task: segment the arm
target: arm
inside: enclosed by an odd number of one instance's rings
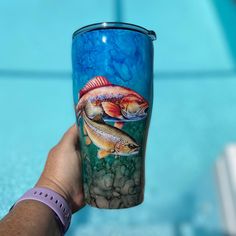
[[[36,236],[49,235],[53,236],[60,235],[60,231],[58,222],[56,222],[55,217],[53,211],[43,204],[39,202],[31,200],[27,200],[21,202],[15,206],[13,210],[0,222],[0,235],[3,236],[9,236],[9,235],[13,236],[17,235],[21,236],[27,236],[34,235]]]
[[[41,176],[35,187],[46,187],[58,193],[66,199],[73,212],[77,211],[84,206],[81,179],[81,163],[79,154],[76,148],[78,141],[77,130],[75,124],[66,132],[61,140],[49,153],[45,167]],[[19,203],[11,210],[9,214],[0,221],[0,235],[5,236],[12,235],[10,236],[21,235],[27,236],[30,235],[38,236],[45,235],[60,235],[59,225],[52,210],[47,206],[42,203],[32,200],[26,200]]]

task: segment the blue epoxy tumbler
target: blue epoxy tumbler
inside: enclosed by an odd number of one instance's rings
[[[156,37],[154,32],[133,24],[121,23],[98,23],[81,28],[73,34],[72,56],[73,72],[73,93],[76,117],[80,138],[79,143],[83,166],[83,185],[86,203],[99,208],[115,209],[131,207],[142,203],[144,194],[144,175],[146,142],[152,108],[153,94],[153,41]]]

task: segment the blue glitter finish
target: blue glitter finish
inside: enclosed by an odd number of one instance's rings
[[[76,35],[73,41],[72,50],[73,75],[74,89],[74,100],[76,104],[78,101],[78,92],[92,77],[99,75],[105,76],[111,83],[131,88],[140,94],[150,102],[152,101],[152,89],[153,67],[153,45],[151,39],[146,35],[142,33],[130,30],[116,29],[106,29],[104,30],[96,30]]]

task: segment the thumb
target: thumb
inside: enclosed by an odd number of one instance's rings
[[[78,142],[78,132],[76,124],[75,124],[69,128],[65,133],[59,143],[60,144],[70,147],[75,147]]]

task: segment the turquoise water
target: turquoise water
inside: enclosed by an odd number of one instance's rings
[[[202,228],[206,230],[218,230],[220,226],[220,221],[218,204],[212,171],[214,161],[226,143],[235,139],[234,131],[236,114],[232,112],[236,95],[234,91],[236,81],[233,77],[222,80],[210,78],[203,80],[155,80],[155,96],[153,113],[147,150],[146,169],[146,187],[144,203],[138,207],[125,210],[114,211],[98,210],[90,207],[86,207],[74,216],[69,235],[92,235],[93,230],[103,225],[104,234],[109,236],[109,229],[113,227],[117,228],[117,235],[121,235],[123,232],[119,225],[123,226],[128,236],[136,226],[142,233],[149,228],[154,232],[175,232],[176,228],[189,227],[194,229]],[[41,171],[49,149],[54,145],[74,119],[71,86],[71,80],[32,80],[0,79],[2,114],[0,118],[1,128],[0,144],[2,148],[1,161],[1,199],[0,212],[2,217],[9,208],[20,195],[35,183]]]
[[[157,31],[158,39],[156,43],[154,105],[147,150],[145,202],[136,208],[116,211],[108,211],[86,207],[74,216],[68,235],[91,236],[99,229],[100,234],[116,236],[123,235],[163,235],[167,236],[190,235],[221,235],[222,219],[213,169],[216,160],[226,144],[236,140],[236,104],[235,43],[235,35],[227,22],[235,25],[234,17],[228,19],[235,10],[230,0],[222,1],[175,0],[170,2],[163,0],[158,1],[150,0],[148,5],[142,0],[136,2],[134,9],[132,1],[121,1],[123,20],[142,25]],[[71,80],[69,74],[71,70],[70,58],[71,36],[74,29],[89,23],[117,19],[116,13],[111,10],[114,6],[113,2],[108,0],[83,2],[73,1],[69,5],[65,2],[58,4],[56,0],[46,1],[24,1],[11,3],[4,1],[0,2],[0,25],[1,29],[0,46],[0,149],[0,217],[7,213],[11,205],[29,188],[34,184],[42,170],[48,151],[59,139],[63,133],[74,121],[74,117]],[[95,4],[94,8],[89,7],[91,3]]]

